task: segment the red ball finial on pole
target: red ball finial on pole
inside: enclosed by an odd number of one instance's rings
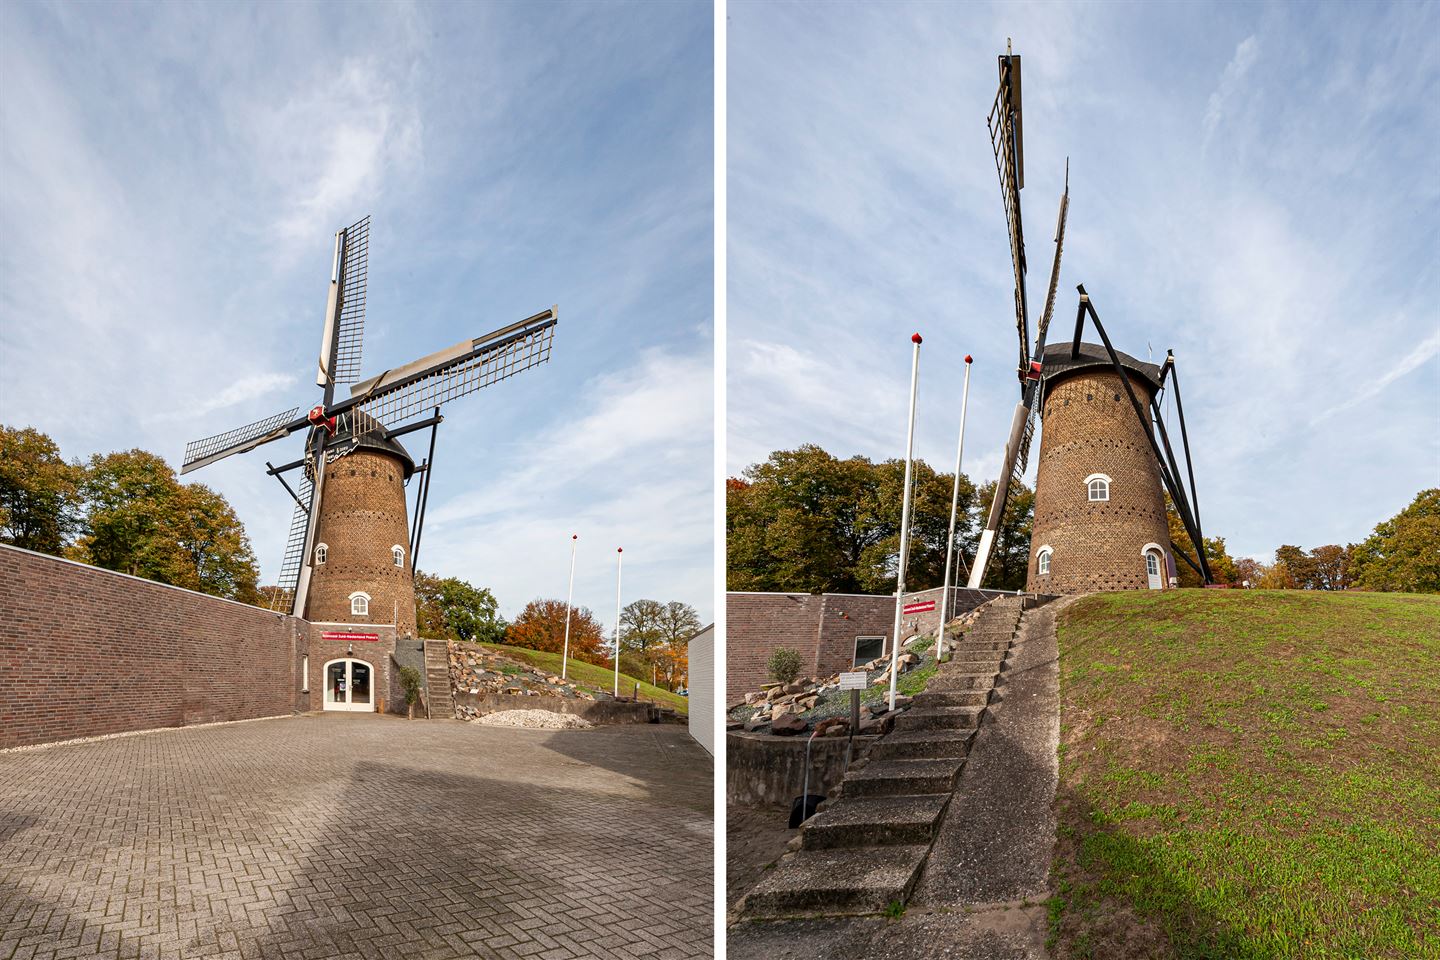
[[[971,355],[967,354],[963,361],[967,364],[970,364],[974,361]]]
[[[917,332],[912,335],[911,339],[914,343],[918,344],[922,343],[922,338],[920,333]]]
[[[623,553],[623,548],[619,547],[617,547],[617,553]]]
[[[572,535],[572,540],[578,540],[578,535]]]

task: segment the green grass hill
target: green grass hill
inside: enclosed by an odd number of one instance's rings
[[[682,714],[688,714],[688,699],[623,673],[620,676],[620,690],[622,695],[628,696],[638,681],[641,699],[657,702],[663,706],[672,707]],[[595,690],[611,692],[614,686],[614,670],[570,658],[567,677],[579,685]],[[561,654],[501,644],[477,644],[488,649],[558,675],[561,671]]]
[[[1058,628],[1061,708],[1059,827],[1051,916],[1052,948],[1058,958],[1440,958],[1440,597],[1398,594],[1188,590],[1087,596],[1063,612]]]

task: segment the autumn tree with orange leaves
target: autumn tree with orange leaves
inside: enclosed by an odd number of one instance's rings
[[[505,635],[505,644],[560,654],[565,646],[566,606],[564,601],[543,598],[530,601],[517,618],[509,625]],[[590,610],[582,606],[574,606],[570,612],[569,656],[595,664],[609,666],[611,662],[606,650],[603,627]]]

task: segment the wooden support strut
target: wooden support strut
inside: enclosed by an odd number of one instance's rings
[[[1213,582],[1205,556],[1203,542],[1187,508],[1182,510],[1181,505],[1186,502],[1183,493],[1166,469],[1160,447],[1155,438],[1151,423],[1139,401],[1098,315],[1082,285],[1076,285],[1082,299],[1082,310],[1088,313],[1101,338],[1102,343],[1128,397],[1157,461],[1161,468],[1161,475],[1189,536],[1196,547],[1205,583]],[[1084,314],[1082,313],[1076,329],[1076,343],[1080,337]]]

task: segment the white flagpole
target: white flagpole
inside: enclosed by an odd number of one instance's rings
[[[911,338],[914,345],[912,360],[912,369],[903,494],[894,625],[890,666],[889,711],[895,710],[901,640],[902,610],[908,554],[911,498],[912,460],[918,373],[918,361],[922,336],[917,332]]]
[[[968,387],[973,357],[967,354],[965,358],[965,371],[962,401],[961,419],[952,493],[952,504],[947,541],[946,561],[941,600],[939,626],[936,650],[936,663],[943,661],[945,649],[945,627],[947,622],[948,602],[950,588],[955,529],[957,519],[963,445],[968,397]]]
[[[621,647],[620,638],[621,610],[621,578],[623,559],[623,548],[617,548],[617,608],[615,626],[614,696],[618,699],[620,668],[620,651]]]
[[[564,639],[562,654],[562,680],[567,679],[568,661],[568,641],[570,632],[573,595],[573,585],[575,566],[576,552],[578,545],[578,535],[572,535],[572,558],[570,566],[569,585],[567,593],[566,616]]]

